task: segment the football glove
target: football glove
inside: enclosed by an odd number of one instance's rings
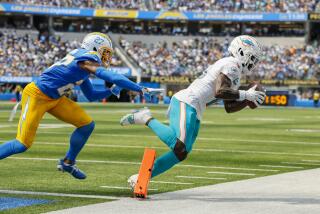
[[[151,88],[144,87],[142,90],[142,93],[146,100],[149,101],[151,100],[152,96],[158,95],[162,93],[164,90],[165,89]]]
[[[266,94],[264,93],[266,92],[258,91],[254,90],[256,89],[257,85],[254,85],[254,86],[247,90],[248,91],[240,90],[239,91],[239,96],[240,96],[239,100],[247,100],[252,102],[257,106],[261,105],[264,102]]]
[[[117,97],[119,100],[120,96],[120,93],[122,89],[122,88],[114,84],[113,84],[110,89],[111,93]]]

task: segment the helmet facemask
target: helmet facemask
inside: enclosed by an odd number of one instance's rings
[[[99,54],[104,67],[109,67],[112,62],[113,50],[112,48],[105,46],[101,46],[97,51]]]
[[[253,71],[255,67],[256,67],[260,60],[255,56],[253,55],[249,55],[247,58],[246,62],[244,64],[243,62],[244,72],[247,73],[251,73],[251,71]]]

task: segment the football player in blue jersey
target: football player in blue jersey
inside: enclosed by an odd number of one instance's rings
[[[45,113],[47,112],[57,118],[76,127],[70,138],[70,146],[64,158],[58,161],[58,170],[69,172],[74,177],[78,179],[86,179],[86,174],[76,167],[76,158],[88,139],[94,129],[95,124],[91,117],[76,103],[65,96],[75,85],[79,85],[82,91],[89,101],[101,99],[109,96],[115,91],[119,92],[123,88],[149,95],[148,88],[144,88],[121,75],[106,70],[111,61],[113,52],[112,43],[107,35],[100,33],[90,33],[84,39],[80,48],[72,51],[64,58],[45,70],[40,76],[38,80],[27,85],[23,91],[21,104],[22,110],[18,126],[16,139],[3,143],[0,147],[0,160],[14,154],[25,152],[32,144],[40,121]],[[90,73],[101,79],[114,84],[114,87],[108,88],[104,90],[95,90],[92,85],[89,79]]]

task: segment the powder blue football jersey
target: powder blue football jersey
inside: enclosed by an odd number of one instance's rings
[[[101,65],[102,63],[99,57],[97,52],[92,51],[88,51],[80,48],[81,49],[76,49],[67,54],[65,57],[48,68],[41,74],[39,78],[36,82],[36,84],[41,91],[48,96],[53,99],[57,99],[64,95],[74,88],[75,85],[81,85],[81,83],[89,77],[89,72],[84,70],[79,67],[78,62],[85,61],[95,61]]]

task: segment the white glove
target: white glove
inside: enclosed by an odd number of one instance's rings
[[[142,92],[144,95],[148,95],[151,96],[161,94],[164,90],[165,89],[155,88],[148,88],[144,87],[142,90]]]
[[[161,94],[164,90],[165,89],[153,88],[148,88],[144,87],[142,90],[142,92],[147,101],[150,101],[152,97],[153,96]]]
[[[254,86],[250,88],[250,89],[246,91],[242,90],[239,90],[239,96],[240,96],[239,100],[247,100],[253,102],[257,106],[261,105],[264,101],[266,96],[265,92],[257,91],[255,90],[257,86],[257,85]]]
[[[111,93],[117,97],[119,100],[120,96],[120,93],[122,89],[122,88],[114,84],[113,84],[110,89]]]

